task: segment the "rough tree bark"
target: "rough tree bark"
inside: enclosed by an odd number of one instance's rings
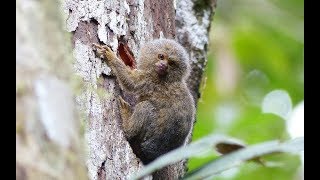
[[[88,118],[86,121],[87,126],[85,134],[89,149],[89,158],[86,163],[89,171],[89,175],[91,179],[126,179],[141,168],[142,164],[133,153],[121,130],[119,113],[117,108],[116,99],[122,93],[125,99],[134,105],[134,98],[125,92],[121,92],[119,86],[112,75],[109,68],[96,57],[92,49],[92,43],[102,43],[110,45],[115,51],[118,46],[120,39],[124,37],[133,53],[136,60],[137,58],[139,49],[144,42],[160,37],[162,35],[167,38],[175,38],[188,50],[192,64],[192,74],[188,81],[190,88],[195,99],[197,100],[199,96],[198,90],[202,75],[206,62],[206,58],[208,39],[208,35],[211,19],[216,2],[214,1],[197,0],[181,0],[177,1],[169,0],[161,0],[157,1],[147,0],[90,0],[84,1],[70,0],[66,0],[64,8],[68,14],[67,23],[67,28],[73,35],[74,55],[76,59],[74,66],[78,75],[84,80],[84,84],[81,95],[77,97],[77,102],[81,110],[85,112]],[[183,161],[167,168],[157,177],[164,177],[161,179],[176,179],[185,172],[185,166]]]
[[[73,77],[73,73],[71,63],[72,61],[70,36],[63,27],[65,26],[59,9],[60,3],[50,0],[40,1],[32,0],[26,1],[18,0],[16,6],[16,18],[17,22],[16,31],[16,179],[88,179],[85,163],[83,137],[80,132],[80,124],[79,117],[74,109],[75,105],[72,89],[72,83],[78,84],[81,81],[76,81]]]
[[[58,2],[50,0],[38,1],[32,0],[24,1],[18,0],[17,6],[17,28],[17,116],[17,179],[28,177],[32,179],[50,178],[55,179],[77,179],[86,178],[82,164],[83,155],[81,150],[87,150],[86,165],[89,179],[127,179],[144,166],[133,153],[121,130],[119,113],[115,99],[121,94],[129,103],[134,104],[134,97],[127,93],[121,91],[110,70],[99,58],[95,57],[92,47],[92,43],[102,43],[110,45],[113,49],[117,49],[120,39],[125,38],[136,59],[139,49],[143,43],[161,36],[175,39],[187,49],[190,56],[192,68],[191,76],[188,80],[189,87],[196,101],[199,97],[198,89],[206,62],[206,57],[210,24],[216,4],[216,0],[161,0],[157,1],[147,0],[67,0],[63,1],[63,8],[66,18],[66,25],[60,22],[61,14],[58,10]],[[76,82],[75,94],[70,91],[71,84],[74,80],[69,66],[71,58],[66,49],[69,42],[62,30],[64,26],[72,35],[72,44],[74,59],[73,68],[82,81],[80,85]],[[161,179],[176,179],[185,173],[185,161],[170,166],[157,175]],[[85,148],[81,146],[81,138],[78,132],[80,124],[85,124],[84,134]],[[72,108],[73,102],[71,97],[76,94],[77,110],[82,113],[77,117]]]

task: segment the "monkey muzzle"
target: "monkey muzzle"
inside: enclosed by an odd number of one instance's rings
[[[168,62],[165,60],[161,60],[159,61],[155,64],[156,68],[156,73],[157,71],[158,75],[163,76],[167,74],[168,66]]]

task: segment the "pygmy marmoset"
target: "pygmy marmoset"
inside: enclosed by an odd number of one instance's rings
[[[106,61],[116,77],[122,89],[132,92],[137,96],[137,103],[132,111],[128,103],[121,98],[119,98],[121,116],[123,120],[122,125],[124,133],[134,152],[142,161],[146,165],[158,157],[184,144],[189,133],[192,125],[195,113],[195,108],[194,101],[185,82],[190,70],[189,59],[186,52],[182,46],[173,40],[165,39],[158,39],[147,43],[141,48],[137,65],[137,69],[132,70],[122,62],[108,46],[95,45],[97,54]]]

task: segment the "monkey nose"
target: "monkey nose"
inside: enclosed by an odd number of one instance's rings
[[[160,60],[162,61],[158,61],[155,65],[156,65],[156,70],[159,75],[166,75],[167,73],[168,66],[168,62],[165,60]]]

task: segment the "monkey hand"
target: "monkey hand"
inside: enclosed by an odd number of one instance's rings
[[[116,54],[106,45],[101,45],[94,43],[93,44],[94,49],[96,52],[97,56],[98,56],[108,62],[108,61],[112,61],[116,59]]]

